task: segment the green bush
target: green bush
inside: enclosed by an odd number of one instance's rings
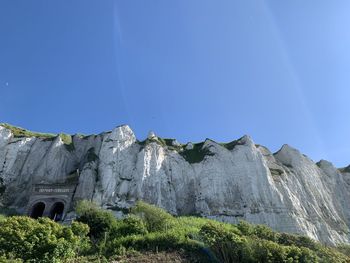
[[[3,255],[0,255],[0,263],[22,263],[23,261],[24,260],[17,258],[12,257],[14,256],[9,257],[7,254],[7,256]]]
[[[91,243],[89,238],[88,235],[90,231],[90,229],[88,225],[80,222],[74,221],[70,226],[72,231],[74,235],[79,237],[80,239],[80,244],[78,248],[77,249],[78,254],[84,254],[88,253],[91,247]]]
[[[145,224],[142,219],[134,215],[130,215],[125,218],[122,221],[117,229],[118,235],[122,236],[135,235],[143,235],[148,233],[146,232],[148,232]]]
[[[319,262],[324,263],[341,263],[350,262],[350,258],[345,255],[341,253],[335,249],[330,247],[322,246],[314,253],[316,253],[319,259]]]
[[[113,230],[117,229],[118,224],[117,220],[112,213],[99,207],[95,204],[91,202],[83,200],[79,202],[76,207],[76,212],[78,216],[77,221],[87,224],[90,228],[89,235],[94,243],[96,243],[100,241],[109,235]]]
[[[117,238],[113,240],[107,244],[107,256],[118,254],[121,252],[120,248],[124,248],[128,250],[133,249],[140,251],[161,251],[176,250],[197,251],[202,245],[196,241],[190,240],[174,231],[168,231],[167,233],[163,232],[152,232],[145,235],[132,235],[124,236]]]
[[[141,201],[138,201],[134,207],[132,208],[131,213],[138,216],[139,217],[143,220],[149,232],[162,231],[166,231],[172,226],[174,222],[174,218],[168,213],[164,210],[153,205],[151,205]]]
[[[349,253],[349,245],[340,245],[335,248],[325,246],[309,238],[302,236],[275,232],[263,225],[253,225],[243,221],[236,225],[197,217],[174,217],[160,208],[139,201],[129,215],[123,219],[118,220],[109,212],[88,201],[81,201],[77,206],[78,221],[74,221],[69,227],[60,225],[46,218],[36,220],[26,217],[0,217],[0,262],[97,262],[108,262],[119,256],[126,257],[130,251],[141,253],[152,251],[180,251],[198,262],[238,262],[247,263],[260,262],[307,263],[311,262],[328,263],[341,263],[350,262]],[[91,239],[93,245],[91,249]]]
[[[239,236],[221,225],[209,222],[202,227],[199,234],[202,238],[203,242],[212,250],[219,262],[249,262],[251,253],[247,241],[244,237]]]
[[[253,227],[254,231],[253,234],[259,238],[262,239],[269,240],[275,242],[279,239],[279,233],[275,232],[270,228],[268,226],[262,225],[256,225]]]
[[[75,224],[73,228],[63,226],[47,218],[42,218],[35,220],[28,217],[23,217],[15,216],[13,217],[9,217],[4,220],[0,221],[0,254],[8,259],[12,258],[17,259],[19,258],[25,261],[40,262],[59,262],[62,260],[74,257],[77,254],[80,247],[86,247],[88,240],[86,239],[87,227],[81,224]],[[85,232],[76,235],[73,231],[73,229],[85,229]]]
[[[237,228],[240,230],[241,234],[249,236],[254,234],[254,228],[252,224],[250,224],[247,222],[243,220],[242,220],[237,224]]]
[[[337,248],[338,251],[348,256],[350,256],[350,245],[348,244],[342,243],[344,244],[338,244],[336,248]]]
[[[307,236],[296,235],[284,233],[279,233],[281,234],[278,234],[277,242],[281,244],[291,246],[289,245],[294,245],[298,247],[304,247],[308,248],[312,250],[317,250],[321,248],[320,244],[310,238],[306,237]]]

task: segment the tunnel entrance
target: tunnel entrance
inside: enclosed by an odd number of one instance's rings
[[[35,204],[32,208],[30,215],[30,217],[36,219],[43,216],[43,215],[45,208],[45,204],[43,202],[39,202]]]
[[[62,220],[63,216],[64,208],[64,204],[61,202],[58,202],[54,203],[51,209],[50,214],[50,218],[55,221],[59,221]]]

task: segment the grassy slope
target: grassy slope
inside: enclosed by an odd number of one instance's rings
[[[62,133],[58,134],[44,133],[35,132],[31,131],[5,123],[0,123],[0,126],[10,130],[13,134],[14,137],[17,138],[34,137],[46,140],[52,140],[58,136],[60,136],[60,137],[68,151],[72,151],[75,149],[73,141],[71,135]]]
[[[57,136],[56,134],[46,133],[41,133],[29,131],[25,129],[8,124],[4,123],[0,123],[0,127],[1,126],[12,131],[13,135],[18,138],[25,137],[29,137],[46,138],[53,138]]]

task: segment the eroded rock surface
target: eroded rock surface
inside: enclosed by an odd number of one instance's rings
[[[208,139],[204,143],[182,145],[172,139],[161,139],[155,135],[142,142],[138,141],[129,126],[119,126],[109,132],[88,136],[74,135],[68,143],[65,136],[27,136],[19,135],[9,127],[0,126],[0,206],[16,209],[19,213],[26,213],[33,186],[37,184],[60,184],[77,182],[72,202],[82,199],[93,200],[102,206],[117,211],[132,206],[136,200],[141,199],[159,206],[176,215],[199,215],[224,221],[237,222],[242,219],[255,223],[266,224],[278,231],[305,234],[315,239],[328,243],[349,242],[350,210],[350,168],[337,169],[329,162],[322,160],[317,164],[294,148],[284,145],[275,155],[265,147],[257,145],[247,136],[227,144],[220,144]],[[79,171],[78,178],[72,178],[72,171]]]

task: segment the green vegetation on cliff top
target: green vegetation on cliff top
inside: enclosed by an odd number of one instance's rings
[[[25,129],[18,127],[5,123],[0,123],[0,126],[2,126],[7,129],[11,130],[15,138],[16,137],[20,138],[23,137],[30,137],[47,138],[53,138],[57,136],[56,134],[46,133],[42,133],[29,131]]]
[[[25,129],[8,124],[4,123],[0,123],[0,126],[10,130],[15,138],[34,137],[43,139],[48,140],[52,140],[58,136],[61,138],[67,149],[67,150],[72,151],[75,149],[73,143],[72,136],[68,134],[60,133],[59,135],[50,133],[41,133],[29,131]]]
[[[158,137],[153,137],[155,138],[148,138],[144,141],[138,142],[142,149],[147,145],[151,143],[156,143],[163,147],[165,147],[170,150],[175,151],[176,151],[188,162],[192,164],[201,162],[205,157],[206,156],[210,156],[214,155],[209,149],[204,146],[204,142],[197,143],[193,143],[193,148],[191,149],[186,149],[187,144],[177,144],[173,145],[173,141],[176,139],[166,139]]]
[[[213,155],[206,149],[202,147],[205,142],[193,143],[193,149],[187,150],[186,148],[186,144],[173,145],[173,141],[176,139],[163,138],[159,137],[155,137],[153,138],[138,142],[142,148],[148,144],[154,142],[158,144],[171,150],[179,152],[189,163],[196,163],[202,161],[206,155]],[[51,140],[59,135],[69,151],[74,150],[74,145],[72,141],[72,136],[68,134],[60,133],[61,134],[45,133],[35,132],[31,131],[5,123],[0,123],[0,126],[10,130],[16,138],[29,137],[33,137]],[[239,140],[238,140],[227,143],[218,143],[229,150],[232,150],[238,143],[239,145]],[[86,139],[93,135],[87,135],[77,134],[77,138]]]

